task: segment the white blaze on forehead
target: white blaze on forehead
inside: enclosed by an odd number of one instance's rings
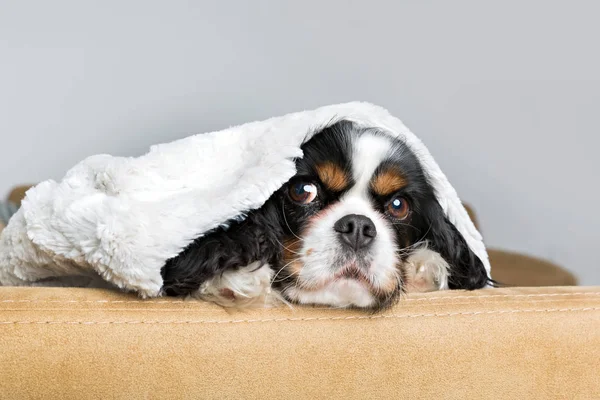
[[[352,159],[352,171],[355,184],[349,193],[349,196],[366,196],[368,193],[369,185],[374,173],[380,164],[385,160],[389,153],[391,146],[390,138],[382,135],[376,135],[369,132],[359,136],[357,140],[353,142]]]

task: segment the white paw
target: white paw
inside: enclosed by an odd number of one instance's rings
[[[254,306],[263,307],[272,305],[277,302],[278,296],[271,290],[271,282],[274,273],[268,264],[261,265],[259,262],[255,262],[236,270],[228,271],[203,283],[200,288],[193,296],[205,300],[214,302],[225,307],[250,307]]]
[[[426,292],[447,289],[448,285],[447,282],[449,270],[449,264],[442,258],[440,254],[426,248],[422,248],[413,252],[406,261],[404,265],[406,281],[405,286],[407,292]]]

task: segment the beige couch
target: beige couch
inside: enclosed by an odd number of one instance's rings
[[[501,399],[600,399],[600,287],[519,287],[473,291],[450,291],[410,295],[386,313],[370,315],[359,311],[304,307],[236,311],[226,310],[207,303],[168,298],[141,300],[131,295],[93,289],[0,287],[0,398],[55,398],[60,399],[105,398],[318,398],[365,399],[370,398]],[[536,265],[533,270],[546,278],[532,277],[533,283],[574,282],[574,278],[558,266],[513,254],[491,251],[492,269],[502,271],[504,261],[515,280],[515,264],[527,275],[528,265]]]

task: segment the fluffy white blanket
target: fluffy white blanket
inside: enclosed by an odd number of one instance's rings
[[[489,275],[490,265],[481,236],[469,218],[456,193],[423,143],[396,118],[380,107],[366,103],[353,102],[319,108],[246,124],[215,132],[195,135],[170,143],[153,146],[147,154],[136,158],[127,158],[99,155],[88,158],[72,168],[60,182],[46,181],[29,190],[19,210],[2,233],[0,239],[0,285],[31,285],[57,278],[67,281],[75,276],[100,276],[106,281],[123,289],[135,291],[146,298],[161,295],[162,280],[160,271],[166,260],[175,256],[198,236],[249,210],[258,208],[295,173],[294,158],[303,156],[299,147],[318,131],[341,120],[349,120],[366,127],[377,127],[394,136],[403,138],[417,156],[430,177],[440,204],[472,250],[482,261]]]

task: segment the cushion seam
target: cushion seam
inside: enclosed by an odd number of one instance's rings
[[[222,310],[235,310],[237,309],[224,307],[218,308],[188,307],[177,307],[179,304],[173,304],[174,307],[157,308],[151,307],[121,308],[116,305],[112,305],[105,307],[99,307],[95,305],[71,308],[63,306],[57,306],[53,308],[50,306],[45,306],[37,307],[25,305],[20,308],[5,308],[0,304],[0,312],[40,312],[44,311],[51,312],[151,312],[202,313],[213,313]],[[600,299],[578,298],[567,299],[561,299],[519,300],[515,303],[510,303],[510,300],[493,303],[484,303],[476,301],[464,302],[440,302],[423,305],[411,305],[410,308],[417,309],[423,307],[450,307],[454,306],[463,308],[473,306],[481,307],[502,305],[507,306],[529,305],[531,306],[541,304],[551,305],[570,302],[571,303],[588,303],[591,305],[596,305]],[[302,305],[297,305],[297,308],[291,307],[293,311],[324,312],[334,309],[330,307],[314,307]],[[280,309],[271,307],[255,307],[248,310],[262,310],[266,311]],[[401,307],[403,301],[402,300],[398,303]],[[207,304],[204,301],[198,304]]]
[[[393,315],[377,315],[334,317],[314,317],[282,318],[258,319],[224,320],[171,320],[167,321],[153,320],[111,321],[50,321],[46,320],[38,321],[34,320],[14,321],[0,321],[0,325],[19,324],[45,324],[49,325],[60,324],[90,325],[99,324],[214,324],[275,322],[298,321],[321,321],[354,320],[391,319],[437,317],[460,316],[472,316],[502,314],[527,313],[571,312],[579,312],[600,311],[600,307],[587,307],[585,308],[541,309],[507,310],[481,311],[469,312],[440,313]]]
[[[62,303],[66,304],[71,303],[107,303],[111,304],[124,303],[155,304],[206,304],[206,302],[199,301],[177,300],[111,300],[107,299],[93,300],[56,300],[34,299],[2,299],[0,303]],[[449,297],[443,296],[419,298],[420,299],[402,299],[401,302],[413,302],[439,300],[477,299],[488,298],[520,298],[543,297],[572,296],[580,295],[585,296],[599,296],[600,292],[575,292],[571,293],[534,294],[510,295],[493,295],[457,296]]]

